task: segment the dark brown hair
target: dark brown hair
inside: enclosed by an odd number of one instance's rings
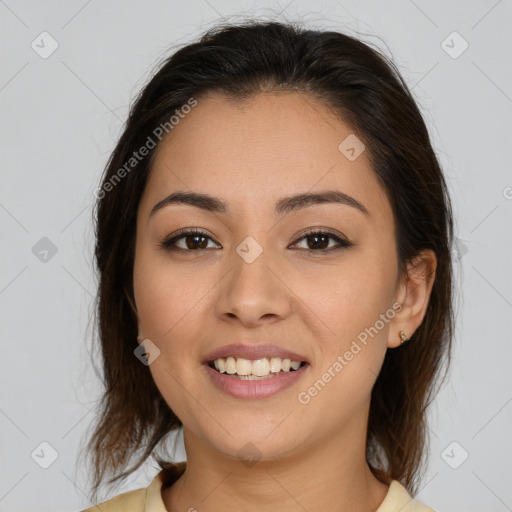
[[[436,276],[424,320],[410,340],[399,348],[388,351],[372,392],[367,437],[367,461],[377,477],[388,484],[393,478],[401,481],[412,493],[416,493],[427,448],[426,410],[438,389],[443,367],[447,369],[450,357],[453,326],[451,246],[453,225],[449,194],[422,115],[398,70],[390,59],[356,38],[334,31],[316,31],[291,23],[249,21],[235,25],[218,25],[204,34],[198,42],[184,46],[166,59],[132,104],[126,125],[105,169],[95,208],[95,257],[98,273],[98,291],[95,324],[98,328],[105,391],[98,406],[97,421],[86,448],[93,461],[93,497],[107,474],[111,476],[109,484],[126,478],[158,450],[167,434],[179,428],[181,423],[160,394],[147,367],[133,355],[137,346],[137,321],[129,300],[133,301],[133,271],[137,209],[150,172],[157,144],[143,160],[131,161],[132,153],[156,138],[157,126],[169,126],[169,119],[193,98],[196,102],[209,93],[220,93],[236,101],[267,91],[297,91],[317,97],[350,126],[366,146],[374,170],[391,203],[396,225],[396,243],[401,273],[422,249],[433,249],[437,258]],[[158,456],[156,460],[163,469],[167,462]]]

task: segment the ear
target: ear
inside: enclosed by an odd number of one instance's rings
[[[137,323],[138,327],[138,331],[137,340],[139,344],[143,341],[144,337],[141,330],[140,325],[138,312],[130,296],[125,287],[123,287],[124,292],[127,299],[135,316]]]
[[[391,323],[388,338],[388,348],[395,348],[401,345],[400,331],[404,332],[407,338],[411,337],[422,322],[426,312],[435,278],[437,259],[435,253],[429,249],[425,249],[418,254],[411,262],[407,263],[407,267],[406,274],[400,278],[400,282],[395,295],[395,301],[399,303],[402,307],[396,314]]]

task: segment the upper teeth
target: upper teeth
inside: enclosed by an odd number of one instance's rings
[[[272,373],[277,373],[281,371],[288,372],[292,369],[297,370],[302,362],[298,361],[292,361],[289,359],[283,359],[276,357],[269,358],[264,358],[256,360],[250,360],[242,358],[227,357],[226,359],[222,358],[216,359],[213,364],[217,370],[222,373],[244,375],[266,376]]]

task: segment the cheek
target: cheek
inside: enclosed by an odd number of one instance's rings
[[[294,278],[293,288],[304,304],[304,314],[308,309],[311,319],[315,316],[320,320],[318,333],[325,333],[324,340],[330,340],[339,349],[377,322],[384,313],[392,306],[396,276],[394,258],[392,253],[380,257],[373,251],[366,249],[349,252],[338,265],[315,265],[314,271],[303,266]],[[389,322],[386,322],[384,328],[379,321],[379,331],[386,333]]]
[[[190,324],[199,305],[210,287],[207,281],[196,272],[185,269],[183,265],[179,266],[170,264],[169,260],[163,255],[156,255],[149,250],[142,248],[137,255],[134,266],[134,290],[140,321],[143,327],[145,336],[166,347],[173,344],[168,342],[175,337],[178,332],[183,332]]]
[[[158,253],[146,246],[137,253],[134,265],[134,290],[139,319],[144,337],[149,339],[159,348],[160,356],[149,366],[156,384],[164,396],[173,401],[184,394],[183,389],[196,381],[204,349],[201,344],[210,334],[207,329],[208,322],[211,326],[211,320],[215,306],[216,287],[223,274],[201,270],[207,263],[175,262],[165,253]],[[179,404],[170,404],[171,408],[178,413],[180,408]]]
[[[375,251],[366,250],[354,255],[346,259],[346,264],[337,267],[319,268],[314,280],[309,280],[307,289],[298,287],[298,293],[307,294],[307,302],[316,317],[322,319],[321,332],[326,335],[317,335],[317,364],[309,383],[312,388],[304,389],[305,395],[304,400],[322,404],[335,416],[340,413],[336,406],[340,400],[345,404],[343,409],[361,406],[368,399],[386,353],[389,325],[395,314],[393,306],[394,283],[396,278],[394,253],[387,254],[382,257],[377,256]]]
[[[339,285],[337,291],[330,294],[329,301],[318,299],[316,312],[335,334],[330,333],[326,336],[317,336],[317,364],[313,367],[309,379],[305,380],[297,397],[297,401],[309,417],[321,418],[322,428],[328,425],[334,426],[349,422],[354,418],[360,418],[370,401],[372,388],[379,373],[386,353],[389,322],[392,318],[390,311],[389,292],[385,287],[363,277],[355,279],[349,275],[330,281],[333,286]]]
[[[190,400],[189,392],[195,395],[193,383],[197,378],[197,371],[200,365],[199,347],[193,342],[204,337],[204,322],[200,317],[208,298],[207,291],[212,287],[196,272],[188,272],[171,265],[160,258],[141,251],[137,256],[134,268],[134,289],[140,321],[145,339],[149,338],[159,349],[159,356],[148,366],[156,386],[173,412],[183,421],[193,424],[196,412],[194,400]]]

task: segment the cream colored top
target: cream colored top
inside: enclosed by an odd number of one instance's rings
[[[184,471],[186,466],[186,462],[181,462],[176,464],[172,471],[161,470],[154,478],[147,488],[128,491],[98,505],[86,509],[80,512],[168,512],[162,500],[161,491],[163,486],[167,487],[173,484],[181,475]],[[406,489],[397,481],[393,480],[389,487],[388,493],[376,512],[435,512],[420,502],[412,499]]]

